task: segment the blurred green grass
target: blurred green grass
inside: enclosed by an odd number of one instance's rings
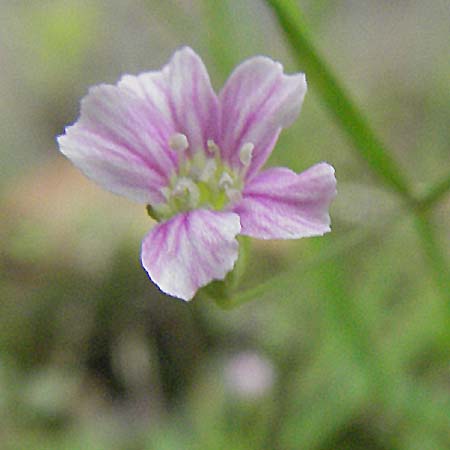
[[[144,209],[102,191],[75,171],[57,152],[53,137],[76,119],[79,101],[91,84],[116,81],[123,72],[133,73],[159,68],[178,45],[190,44],[203,56],[217,90],[232,68],[244,58],[261,52],[281,61],[289,71],[295,71],[302,54],[293,57],[272,10],[261,1],[142,1],[134,3],[48,0],[40,3],[11,2],[0,5],[0,53],[4,62],[0,80],[2,145],[0,296],[0,437],[2,449],[321,449],[446,449],[450,403],[448,392],[448,296],[449,202],[446,180],[428,209],[422,199],[448,175],[448,90],[444,81],[448,72],[448,29],[442,1],[427,7],[423,2],[299,2],[311,27],[309,37],[341,79],[398,165],[394,171],[379,165],[376,177],[339,128],[339,111],[331,118],[324,107],[311,65],[302,63],[311,85],[299,120],[282,134],[269,164],[287,165],[299,171],[322,159],[336,166],[339,194],[332,208],[333,232],[325,237],[294,242],[253,242],[244,290],[236,295],[238,300],[254,300],[226,313],[204,299],[187,304],[164,297],[147,279],[139,264],[140,239],[151,226]],[[237,390],[231,367],[244,350],[273,368],[273,384],[255,398]],[[398,175],[407,180],[409,201],[391,191],[383,180]],[[256,384],[262,368],[239,372],[240,379]]]

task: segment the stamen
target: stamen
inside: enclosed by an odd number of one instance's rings
[[[233,180],[231,176],[226,172],[223,172],[219,180],[218,184],[220,189],[226,190],[233,185]]]
[[[244,167],[248,167],[250,164],[253,154],[254,144],[250,142],[247,142],[241,147],[239,155],[240,160]]]
[[[190,161],[189,175],[191,179],[195,180],[199,180],[200,179],[203,172],[203,169],[205,165],[206,157],[205,153],[202,151],[197,151],[193,156]]]
[[[228,166],[226,162],[221,160],[221,151],[218,145],[212,139],[208,139],[206,148],[193,149],[189,145],[188,138],[183,133],[174,133],[167,142],[170,148],[177,152],[177,167],[171,175],[167,186],[160,189],[164,202],[148,207],[149,215],[157,220],[165,220],[180,212],[190,211],[200,207],[212,210],[221,210],[239,201],[242,197],[241,192],[244,186],[244,179],[251,162],[254,145],[250,142],[244,143],[240,149],[239,157],[241,164],[238,168]]]
[[[184,204],[190,208],[193,208],[197,206],[200,198],[200,193],[195,183],[189,178],[183,177],[178,180],[172,192],[172,196],[180,199]]]
[[[208,139],[207,141],[207,145],[209,152],[215,156],[219,155],[220,154],[220,150],[217,144],[212,139]]]
[[[181,133],[176,133],[170,137],[169,140],[169,144],[170,148],[178,152],[182,152],[188,148],[189,144],[186,135],[185,135]]]
[[[209,181],[214,175],[217,169],[217,164],[215,160],[213,159],[207,159],[206,163],[203,168],[202,172],[199,177],[199,181],[205,182]]]

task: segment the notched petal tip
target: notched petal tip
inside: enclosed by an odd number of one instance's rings
[[[57,138],[60,151],[89,178],[108,190],[138,202],[147,203],[160,199],[159,189],[166,184],[167,178],[175,164],[165,147],[160,143],[159,134],[166,132],[166,125],[159,111],[149,106],[131,90],[108,84],[91,87],[88,93],[81,101],[80,116],[74,124],[65,128],[65,133]]]
[[[207,70],[200,56],[189,47],[183,47],[176,51],[164,69],[167,75],[171,102],[171,112],[177,128],[175,131],[186,135],[190,144],[190,154],[205,147],[208,139],[217,139],[219,123],[219,109],[217,97],[212,87]]]
[[[67,126],[64,128],[64,132],[56,137],[56,142],[58,146],[59,151],[63,154],[70,159],[70,151],[71,147],[70,142],[70,138],[71,130],[75,127],[76,123],[75,121],[75,124]]]
[[[185,45],[180,47],[174,52],[172,59],[175,55],[185,54],[187,55],[199,57],[198,54],[189,46]]]
[[[207,75],[207,71],[202,59],[199,54],[194,51],[191,47],[187,46],[182,46],[175,51],[169,61],[164,68],[169,70],[178,64],[186,65],[186,69],[189,73],[189,64],[193,64],[196,65],[200,64]]]
[[[326,163],[320,163],[299,174],[285,168],[274,168],[264,171],[249,182],[244,191],[242,201],[233,209],[240,215],[242,226],[242,234],[264,239],[293,239],[305,237],[320,236],[331,231],[330,224],[329,206],[336,194],[336,181],[333,167]]]
[[[58,146],[61,146],[64,140],[65,135],[68,127],[65,127],[64,129],[64,133],[61,134],[56,136],[55,139]]]
[[[313,166],[307,170],[315,170],[316,176],[321,178],[322,186],[324,187],[328,185],[328,190],[330,204],[337,194],[337,182],[335,174],[335,168],[327,162],[323,161]]]
[[[222,119],[221,130],[222,134],[220,144],[225,158],[231,166],[239,166],[239,150],[247,141],[255,144],[255,150],[248,176],[253,176],[265,162],[272,150],[281,129],[292,124],[299,114],[306,91],[306,79],[304,73],[288,74],[284,73],[282,64],[264,56],[257,56],[246,60],[233,71],[219,95]]]
[[[288,74],[283,73],[281,79],[284,86],[283,95],[283,107],[279,109],[277,121],[282,128],[287,128],[292,125],[300,113],[307,90],[306,78],[304,73]]]

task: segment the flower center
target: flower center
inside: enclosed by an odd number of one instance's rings
[[[184,134],[176,133],[169,140],[169,146],[178,153],[178,170],[170,176],[169,184],[160,190],[166,199],[161,203],[147,206],[148,214],[157,221],[166,220],[180,212],[201,208],[216,210],[222,210],[228,205],[239,200],[244,186],[244,178],[251,161],[254,146],[251,142],[244,144],[240,151],[241,168],[233,169],[221,160],[219,146],[212,140],[208,140],[206,150],[200,148],[192,155],[188,154],[189,143],[187,138]]]

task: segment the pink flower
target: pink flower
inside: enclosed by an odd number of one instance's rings
[[[320,163],[299,174],[285,168],[273,168],[260,172],[275,144],[281,129],[290,125],[299,113],[306,90],[305,74],[285,75],[281,64],[260,56],[249,59],[236,68],[218,95],[212,89],[207,71],[200,58],[192,49],[185,47],[176,52],[168,64],[160,71],[144,73],[137,76],[126,75],[115,85],[100,85],[92,88],[82,101],[80,118],[57,139],[62,153],[89,177],[108,190],[148,205],[149,214],[159,222],[143,239],[141,257],[143,266],[162,292],[190,301],[199,288],[216,279],[223,279],[233,268],[238,256],[238,234],[264,239],[287,239],[322,235],[330,230],[329,205],[336,193],[334,169],[326,163]]]

